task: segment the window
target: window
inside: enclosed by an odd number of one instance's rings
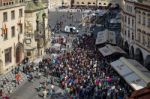
[[[101,5],[101,3],[98,4]]]
[[[8,12],[4,12],[3,15],[3,20],[5,23],[8,19],[7,16],[8,18],[7,13]]]
[[[132,40],[134,40],[134,33],[132,31]]]
[[[19,17],[22,17],[23,16],[23,12],[22,9],[19,9]]]
[[[127,20],[127,16],[125,16],[125,20],[124,20],[126,24]]]
[[[138,23],[141,24],[141,15],[139,15],[138,19]]]
[[[5,49],[4,53],[5,51],[5,63],[7,64],[11,63],[12,59],[12,51],[11,53],[12,49],[11,47],[7,49]]]
[[[21,3],[25,0],[19,0],[20,4]]]
[[[132,18],[132,26],[134,26],[134,20]]]
[[[7,4],[3,3],[3,7],[4,6]]]
[[[138,33],[138,41],[141,42],[141,33]]]
[[[8,38],[8,32],[6,27],[4,30],[4,40],[7,40]]]
[[[31,52],[27,52],[27,56],[31,56]]]
[[[15,26],[12,26],[11,29],[11,36],[14,37],[15,35]]]
[[[145,16],[143,16],[143,25],[145,25],[146,21]]]
[[[15,10],[11,11],[11,19],[15,19],[15,11],[13,11]]]
[[[79,2],[76,3],[79,4]]]
[[[148,18],[147,25],[149,28],[150,26],[150,18]]]
[[[88,2],[88,4],[91,4],[91,2]]]
[[[130,26],[130,17],[128,17],[128,23]]]
[[[95,4],[95,2],[92,3]]]
[[[143,35],[142,37],[143,41],[143,45],[145,45],[145,36]]]
[[[81,3],[84,4],[84,2]]]
[[[23,31],[23,25],[21,24],[19,24],[19,33],[22,33]]]
[[[128,30],[128,36],[130,39],[130,30]]]
[[[103,4],[106,5],[106,3]]]
[[[126,35],[126,29],[125,31],[125,37]]]

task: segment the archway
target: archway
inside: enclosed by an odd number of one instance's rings
[[[148,55],[145,60],[145,66],[149,71],[150,69],[150,55]]]
[[[24,50],[23,45],[24,44],[18,43],[16,47],[16,63],[20,63],[24,58],[24,52],[23,54]]]
[[[126,51],[128,55],[129,53],[129,46],[127,42],[125,42],[124,47],[125,53]]]
[[[133,46],[131,46],[130,51],[130,57],[133,58],[134,58],[134,50]]]
[[[135,52],[135,59],[142,64],[144,63],[143,55],[141,50],[138,48],[137,48]]]

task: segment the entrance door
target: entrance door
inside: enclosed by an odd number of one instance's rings
[[[23,59],[23,47],[22,46],[18,46],[16,49],[16,63],[20,63]]]

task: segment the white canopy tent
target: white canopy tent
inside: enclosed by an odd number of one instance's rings
[[[106,42],[113,44],[116,44],[116,37],[115,32],[106,30],[104,31],[98,32],[95,44],[98,45],[98,44],[102,44]]]
[[[140,64],[135,60],[129,59],[127,59],[123,57],[111,63],[111,66],[117,71],[119,75],[123,77],[128,84],[135,90],[138,90],[143,88],[147,86],[147,85],[150,81],[150,73],[145,67]]]
[[[109,44],[107,44],[107,45],[99,49],[100,53],[101,52],[104,57],[107,56],[111,55],[115,53],[127,54],[125,53],[127,52],[124,52],[121,48],[117,46],[113,46]]]

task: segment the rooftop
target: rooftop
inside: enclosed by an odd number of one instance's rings
[[[47,8],[43,2],[37,1],[39,2],[35,2],[32,0],[28,1],[27,0],[26,5],[25,12],[32,12],[43,9]]]

